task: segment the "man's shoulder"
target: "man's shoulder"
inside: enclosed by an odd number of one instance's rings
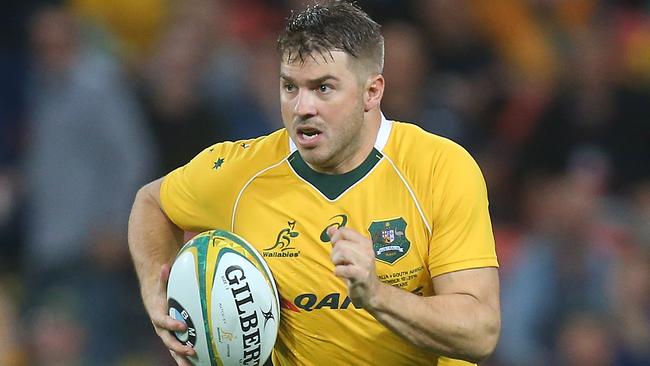
[[[226,166],[226,162],[232,168],[236,167],[243,171],[259,170],[277,163],[285,158],[289,155],[289,138],[285,129],[280,129],[268,135],[244,140],[219,142],[213,145],[204,150],[201,154],[207,154],[216,159],[216,163],[215,169],[219,169]]]
[[[246,140],[220,142],[206,148],[197,155],[187,164],[168,174],[165,180],[173,179],[177,182],[191,182],[192,186],[198,189],[209,191],[218,190],[224,192],[241,188],[244,184],[259,173],[281,163],[289,154],[289,138],[286,130],[282,129],[268,135]]]
[[[239,194],[251,180],[260,174],[282,163],[289,153],[289,140],[285,130],[279,130],[267,136],[247,140],[220,142],[206,148],[185,165],[171,172],[164,178],[161,188],[161,202],[166,213],[178,226],[189,231],[201,231],[217,227],[229,227],[233,208]]]
[[[459,144],[445,137],[428,132],[415,124],[406,122],[394,121],[391,136],[384,150],[385,153],[397,163],[404,164],[424,164],[429,165],[441,159],[461,159],[469,157],[467,151]]]

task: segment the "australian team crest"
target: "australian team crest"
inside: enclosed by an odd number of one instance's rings
[[[403,218],[399,218],[372,222],[368,229],[370,233],[373,244],[376,259],[383,262],[391,265],[404,256],[410,250],[410,243],[405,234],[407,224]]]

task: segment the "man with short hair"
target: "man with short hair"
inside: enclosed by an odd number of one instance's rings
[[[261,252],[274,274],[283,305],[279,335],[272,357],[274,365],[460,365],[485,359],[495,348],[500,328],[498,272],[485,184],[478,166],[465,150],[449,140],[428,133],[411,124],[386,120],[379,109],[385,85],[383,75],[383,40],[378,25],[357,7],[338,0],[314,6],[292,16],[278,42],[282,116],[285,128],[263,137],[244,141],[218,143],[204,150],[185,166],[142,188],[136,197],[130,222],[129,243],[141,283],[143,300],[157,332],[180,365],[190,364],[184,357],[194,352],[180,343],[168,331],[183,330],[183,325],[166,314],[165,285],[171,260],[180,247],[183,230],[195,232],[218,228],[241,234]],[[278,245],[281,232],[291,233]]]

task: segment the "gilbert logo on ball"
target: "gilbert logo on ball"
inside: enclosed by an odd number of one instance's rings
[[[277,335],[279,324],[279,297],[272,273],[262,257],[253,246],[237,235],[226,231],[213,230],[199,234],[181,248],[172,266],[167,292],[170,316],[186,323],[188,331],[175,333],[176,338],[182,343],[194,347],[197,356],[188,358],[195,365],[262,365],[271,354]]]

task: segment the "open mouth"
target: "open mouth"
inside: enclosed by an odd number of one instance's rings
[[[302,128],[298,128],[297,133],[300,138],[308,141],[311,140],[315,139],[317,137],[321,134],[321,131],[317,129],[309,127],[306,127]]]
[[[301,126],[296,129],[297,140],[296,143],[303,148],[309,149],[317,147],[321,142],[324,135],[322,131],[317,128],[310,126]]]

